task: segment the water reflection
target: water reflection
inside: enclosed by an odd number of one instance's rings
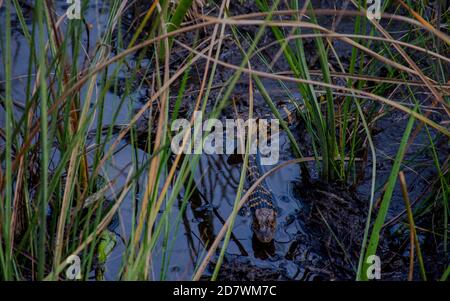
[[[255,258],[261,259],[262,260],[266,260],[275,255],[275,245],[274,240],[268,243],[264,243],[258,240],[255,234],[253,234],[252,239],[252,245],[253,251]]]

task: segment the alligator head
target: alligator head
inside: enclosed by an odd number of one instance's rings
[[[272,241],[274,237],[275,233],[276,225],[276,213],[274,209],[268,208],[259,208],[254,211],[254,216],[252,226],[253,231],[255,234],[258,240],[264,243],[268,243]]]

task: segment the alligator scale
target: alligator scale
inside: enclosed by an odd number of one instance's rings
[[[250,210],[252,217],[252,230],[256,237],[260,242],[267,243],[271,242],[275,236],[276,226],[277,210],[272,193],[268,189],[264,181],[262,181],[254,190],[249,197],[248,201],[246,203],[246,207]],[[258,160],[260,156],[256,155],[249,155],[248,180],[248,185],[250,186],[261,177],[261,168]]]

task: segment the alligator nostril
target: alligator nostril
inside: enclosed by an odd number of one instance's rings
[[[273,238],[271,236],[267,236],[267,238],[266,236],[264,242],[266,243],[270,243],[271,242]]]

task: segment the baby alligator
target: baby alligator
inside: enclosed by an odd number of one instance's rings
[[[249,208],[252,215],[252,229],[257,238],[260,242],[267,243],[271,242],[274,238],[276,227],[277,210],[273,200],[272,194],[268,189],[263,180],[250,195],[246,205]],[[260,165],[258,161],[259,157],[258,155],[249,155],[248,179],[249,183],[248,182],[249,188],[257,180],[261,177],[260,170]]]

